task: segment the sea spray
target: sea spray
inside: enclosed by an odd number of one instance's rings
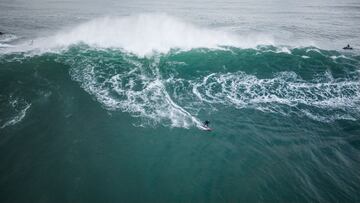
[[[166,53],[173,49],[178,49],[186,51],[196,48],[207,48],[220,49],[225,46],[239,47],[244,48],[254,48],[259,45],[274,45],[274,41],[272,37],[263,34],[241,35],[220,30],[210,29],[192,24],[172,16],[162,13],[149,13],[120,17],[108,17],[98,18],[56,33],[50,36],[33,39],[17,45],[16,47],[2,51],[6,53],[13,52],[27,52],[31,51],[37,54],[48,52],[56,52],[66,49],[72,45],[82,43],[93,47],[102,48],[116,48],[142,57],[157,53]]]

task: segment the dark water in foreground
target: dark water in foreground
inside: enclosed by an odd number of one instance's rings
[[[359,87],[359,56],[344,56],[339,52],[319,50],[312,48],[294,49],[289,52],[278,52],[276,47],[260,47],[256,50],[231,48],[224,50],[195,49],[190,51],[156,55],[149,58],[141,58],[112,49],[96,50],[84,45],[78,45],[60,53],[26,56],[19,54],[4,55],[0,61],[1,110],[0,131],[0,190],[2,202],[115,202],[119,201],[132,202],[234,202],[238,201],[295,202],[314,201],[318,202],[359,201],[360,174],[359,169],[360,130]],[[214,132],[201,131],[196,125],[204,119],[210,119]]]

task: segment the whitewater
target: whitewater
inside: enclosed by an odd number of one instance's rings
[[[173,49],[179,49],[184,51],[196,48],[220,48],[223,46],[228,46],[246,48],[254,48],[259,45],[275,45],[271,36],[240,36],[232,33],[219,30],[214,30],[193,25],[193,24],[186,22],[164,13],[149,13],[122,17],[103,17],[89,21],[70,29],[59,31],[51,36],[32,39],[19,44],[15,47],[4,51],[11,52],[18,52],[37,51],[41,53],[65,49],[73,44],[83,43],[96,48],[117,48],[141,57],[148,56],[154,53],[166,53]],[[12,40],[10,35],[6,41]]]

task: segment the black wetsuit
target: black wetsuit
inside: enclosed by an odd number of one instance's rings
[[[207,119],[204,123],[204,126],[207,127],[208,127],[208,126],[210,123]]]

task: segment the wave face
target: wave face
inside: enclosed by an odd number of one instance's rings
[[[201,127],[201,120],[198,113],[205,112],[211,113],[215,110],[226,108],[237,109],[254,109],[259,111],[287,116],[305,117],[314,120],[324,122],[332,122],[336,120],[348,120],[357,121],[359,117],[360,87],[358,69],[354,59],[348,58],[338,53],[328,52],[309,48],[289,50],[279,49],[275,47],[268,47],[258,50],[233,48],[229,50],[218,50],[200,49],[184,52],[171,52],[165,55],[156,55],[146,58],[135,56],[116,50],[98,50],[81,46],[73,48],[62,54],[59,60],[71,67],[70,72],[71,78],[79,83],[82,88],[96,99],[105,108],[110,110],[127,112],[136,117],[140,117],[144,123],[187,128],[194,126]],[[319,65],[319,60],[327,66]],[[276,59],[276,63],[271,62]]]

